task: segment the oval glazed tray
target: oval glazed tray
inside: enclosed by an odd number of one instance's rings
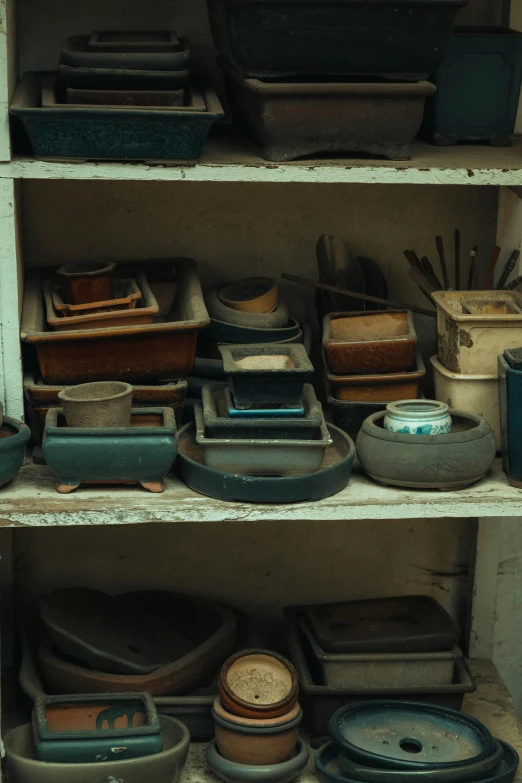
[[[178,459],[177,464],[179,473],[187,485],[198,492],[222,500],[261,503],[284,503],[321,500],[340,491],[348,484],[355,454],[355,447],[350,437],[333,425],[327,425],[332,439],[332,445],[327,447],[321,468],[317,472],[300,476],[282,477],[255,477],[232,474],[210,468],[204,464],[203,449],[197,445],[195,437],[195,425],[189,422],[178,432]]]

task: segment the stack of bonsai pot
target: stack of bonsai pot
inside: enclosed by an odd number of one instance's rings
[[[320,499],[340,490],[348,483],[355,449],[348,436],[332,425],[326,424],[321,406],[312,387],[304,382],[314,371],[303,344],[274,344],[234,345],[219,345],[228,382],[226,386],[204,385],[202,392],[202,403],[195,404],[195,425],[187,424],[179,433],[179,470],[187,484],[198,491],[227,500],[249,500],[255,502],[289,502],[308,499]]]
[[[213,717],[215,724],[215,739],[207,748],[207,760],[212,770],[225,781],[236,780],[260,781],[265,780],[289,781],[298,775],[308,763],[309,747],[305,739],[299,737],[299,727],[302,720],[302,711],[298,701],[298,684],[296,671],[291,663],[279,654],[265,650],[245,650],[232,655],[222,667],[219,679],[219,695],[214,702]]]
[[[26,445],[30,438],[31,433],[29,428],[22,422],[13,418],[4,416],[2,403],[0,401],[0,487],[2,487],[13,479],[20,469],[23,463],[25,455]]]
[[[437,309],[438,355],[430,359],[434,369],[435,395],[438,400],[449,403],[452,407],[466,410],[486,420],[494,432],[497,449],[501,447],[497,356],[507,349],[516,348],[522,344],[522,294],[516,291],[505,291],[485,290],[481,291],[443,291],[432,293]]]
[[[495,739],[485,725],[476,719],[441,706],[404,701],[383,700],[357,703],[344,706],[332,716],[329,727],[331,742],[321,747],[314,760],[320,783],[340,783],[377,780],[406,779],[413,781],[428,778],[435,780],[453,780],[457,783],[480,779],[492,781],[498,778],[510,782],[514,780],[520,760],[515,749],[500,739]]]
[[[328,404],[332,412],[334,422],[352,437],[356,437],[364,421],[369,415],[384,411],[388,402],[419,397],[419,386],[426,373],[421,354],[417,349],[417,339],[412,311],[392,311],[334,312],[324,316],[322,344],[325,386]]]
[[[288,4],[280,0],[268,6],[248,0],[207,0],[214,42],[221,55],[220,63],[225,73],[227,94],[235,120],[260,147],[262,156],[269,161],[287,160],[318,153],[363,152],[395,159],[409,159],[410,147],[421,126],[426,98],[436,91],[435,85],[425,80],[442,61],[457,12],[468,4],[468,0],[433,1],[420,4],[411,0],[402,0],[396,6],[382,0],[362,4],[353,0],[325,4],[319,0]]]
[[[522,432],[522,347],[506,350],[498,356],[499,393],[501,431],[501,441],[503,465],[510,484],[518,488],[522,488],[522,454],[520,448]]]
[[[121,265],[94,262],[63,267],[51,272],[29,273],[25,286],[21,338],[33,348],[33,362],[27,355],[24,389],[27,411],[35,443],[40,445],[48,411],[62,406],[58,395],[70,386],[88,382],[115,381],[132,384],[132,403],[135,408],[170,408],[180,425],[187,388],[186,378],[192,370],[195,361],[197,333],[209,322],[195,263],[188,258]]]
[[[36,157],[44,159],[166,160],[191,165],[199,161],[209,129],[223,111],[216,93],[205,79],[189,75],[190,50],[187,42],[171,30],[147,32],[101,31],[67,38],[62,48],[57,73],[27,72],[19,82],[9,109],[24,125]]]

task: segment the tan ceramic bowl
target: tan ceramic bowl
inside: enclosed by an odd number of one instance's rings
[[[219,300],[225,305],[235,310],[254,313],[267,313],[273,311],[276,307],[278,303],[278,285],[273,279],[266,277],[254,277],[234,282],[221,288],[218,294]]]
[[[254,649],[241,651],[234,654],[223,664],[218,684],[223,706],[230,712],[242,717],[257,719],[262,718],[275,718],[286,715],[294,706],[298,697],[298,683],[297,674],[292,664],[284,657],[274,652]]]

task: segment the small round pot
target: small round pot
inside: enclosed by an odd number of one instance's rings
[[[285,718],[260,720],[244,719],[235,716],[233,722],[222,717],[221,710],[214,705],[213,714],[215,725],[215,733],[218,750],[222,757],[233,762],[253,766],[265,766],[281,763],[290,759],[295,750],[302,716],[301,708],[297,704],[297,710],[291,709],[294,716],[290,721]]]
[[[65,302],[69,304],[83,304],[110,300],[114,298],[114,287],[112,277],[115,267],[115,263],[96,263],[74,264],[62,266],[57,270],[57,274],[63,279]]]
[[[412,400],[403,400],[389,403],[386,408],[386,414],[384,418],[384,427],[387,431],[413,435],[436,435],[449,434],[452,427],[452,421],[449,411],[449,406],[445,403],[434,400],[414,399]]]
[[[229,284],[219,290],[218,297],[221,302],[228,307],[238,311],[262,314],[273,312],[278,304],[278,285],[273,279],[266,277],[252,277]]]
[[[285,726],[298,718],[300,719],[302,715],[302,711],[298,702],[284,715],[277,717],[266,717],[262,716],[254,718],[243,717],[230,712],[224,707],[221,699],[218,695],[214,701],[213,705],[213,709],[217,717],[222,720],[235,726],[239,726],[253,728],[259,728],[278,727]]]
[[[63,407],[68,427],[91,428],[124,427],[130,427],[133,388],[130,384],[117,381],[103,381],[67,387],[57,394]]]
[[[455,489],[467,486],[483,478],[494,460],[496,453],[495,439],[488,422],[471,413],[450,409],[452,421],[452,432],[445,435],[413,435],[386,431],[383,426],[385,411],[375,413],[365,420],[358,435],[356,444],[358,456],[364,470],[373,480],[387,485],[425,489]]]
[[[298,695],[298,683],[297,674],[292,664],[284,657],[274,652],[263,650],[252,649],[237,652],[225,661],[221,670],[218,686],[223,705],[228,711],[240,716],[249,718],[270,717],[275,718],[287,714],[297,701]]]
[[[22,725],[9,732],[4,739],[6,754],[8,779],[13,783],[107,783],[107,781],[125,781],[125,783],[142,783],[147,780],[156,783],[175,783],[180,779],[188,754],[190,739],[189,731],[183,723],[171,717],[160,716],[161,731],[163,742],[163,752],[152,755],[126,760],[76,764],[72,763],[53,763],[36,760],[31,723]]]
[[[219,286],[209,289],[205,294],[205,302],[209,314],[211,318],[230,324],[245,327],[267,329],[286,327],[289,320],[289,314],[288,309],[284,303],[280,301],[273,311],[264,313],[254,312],[246,312],[238,310],[228,306],[221,301],[219,297]]]
[[[25,456],[26,446],[31,434],[29,427],[20,421],[9,417],[4,417],[0,427],[0,488],[12,480],[19,471],[22,465]]]
[[[218,751],[216,739],[209,743],[206,750],[207,763],[215,774],[226,783],[289,783],[301,773],[307,765],[309,756],[309,745],[302,737],[298,737],[295,753],[290,759],[279,764],[258,766],[239,764],[223,758]]]

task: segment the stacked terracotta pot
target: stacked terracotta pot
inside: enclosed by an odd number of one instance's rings
[[[280,764],[289,760],[295,754],[302,711],[298,701],[298,682],[296,670],[289,661],[276,653],[264,650],[245,650],[232,655],[222,667],[219,682],[219,695],[214,702],[213,713],[215,724],[217,750],[223,758],[236,763],[255,767]]]

